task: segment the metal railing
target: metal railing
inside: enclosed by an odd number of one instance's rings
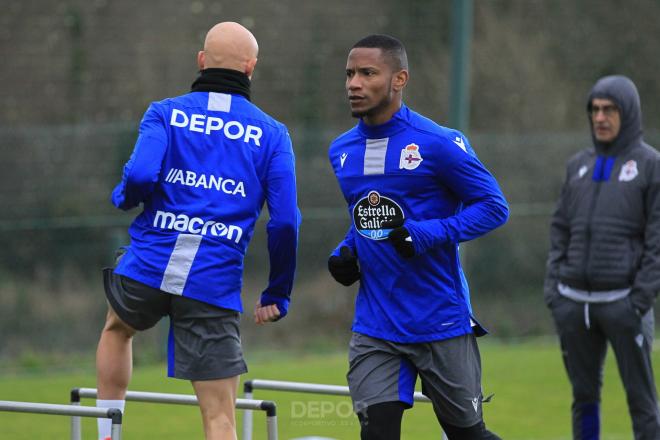
[[[126,401],[153,403],[174,404],[194,406],[198,406],[198,401],[196,395],[188,395],[150,392],[132,391],[127,391],[125,398]],[[236,400],[236,408],[246,410],[252,414],[252,410],[258,410],[266,412],[266,427],[268,440],[278,440],[278,433],[276,407],[275,402],[264,400],[242,399],[240,398]],[[71,405],[75,406],[80,404],[81,398],[97,398],[97,390],[92,388],[75,388],[71,390]],[[71,440],[81,440],[81,423],[80,418],[74,416],[72,419]]]
[[[104,418],[111,419],[112,423],[111,430],[111,440],[121,440],[122,413],[119,409],[113,408],[83,407],[67,405],[51,404],[28,402],[4,401],[0,401],[0,411],[28,413],[71,416],[79,422],[81,417]]]

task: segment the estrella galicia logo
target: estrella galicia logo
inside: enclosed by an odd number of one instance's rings
[[[376,191],[370,191],[367,196],[359,200],[355,205],[353,209],[353,219],[356,230],[364,237],[374,240],[382,240],[387,238],[391,228],[385,229],[381,227],[382,223],[400,219],[403,220],[404,216],[402,208],[392,199],[382,196]]]

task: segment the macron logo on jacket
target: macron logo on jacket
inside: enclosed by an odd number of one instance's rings
[[[164,229],[175,230],[180,232],[205,236],[209,234],[216,237],[221,237],[239,243],[243,233],[243,228],[233,225],[226,225],[223,223],[212,220],[205,220],[198,217],[191,217],[185,214],[176,214],[158,210],[155,215],[153,226],[157,228]]]

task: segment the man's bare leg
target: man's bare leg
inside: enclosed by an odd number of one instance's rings
[[[131,377],[132,369],[132,338],[136,331],[121,320],[111,308],[109,308],[103,330],[98,345],[96,358],[98,399],[123,400]]]
[[[235,376],[230,378],[205,381],[191,381],[198,399],[202,416],[206,440],[236,440],[235,402],[239,380],[239,376]]]

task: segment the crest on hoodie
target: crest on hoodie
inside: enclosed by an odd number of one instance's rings
[[[578,173],[578,178],[582,178],[587,172],[588,171],[588,167],[585,165],[583,165],[579,168]]]
[[[637,164],[635,160],[629,160],[622,166],[620,172],[618,180],[626,182],[632,181],[638,175],[638,171]]]

